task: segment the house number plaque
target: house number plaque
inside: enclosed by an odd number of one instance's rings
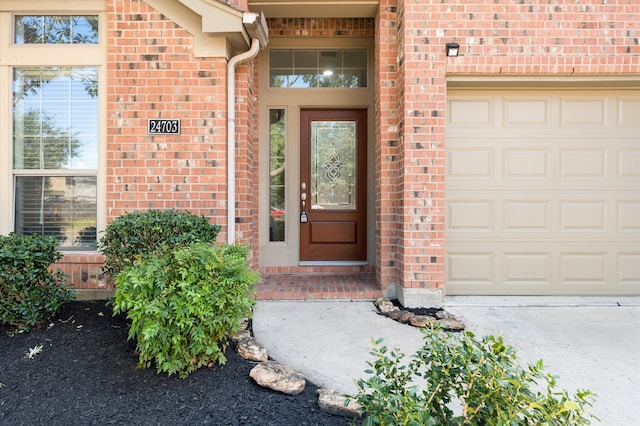
[[[148,134],[180,134],[180,119],[148,119]]]

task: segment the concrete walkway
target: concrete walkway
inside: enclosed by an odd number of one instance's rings
[[[637,409],[640,404],[640,297],[597,298],[479,297],[448,297],[444,306],[447,311],[461,318],[477,336],[502,333],[506,343],[514,346],[523,362],[543,359],[549,373],[559,376],[558,387],[574,393],[578,389],[589,389],[598,394],[592,412],[601,419],[603,425],[639,425]],[[256,339],[268,350],[269,356],[282,364],[290,365],[304,374],[311,382],[340,392],[354,394],[356,390],[354,379],[365,376],[366,362],[373,359],[370,353],[372,339],[384,338],[386,345],[411,355],[422,345],[422,335],[417,328],[401,324],[379,315],[371,302],[317,302],[259,301],[254,311],[253,328]]]

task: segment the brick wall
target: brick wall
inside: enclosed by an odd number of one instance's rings
[[[331,18],[273,18],[268,20],[269,33],[271,38],[286,37],[369,37],[374,35],[375,24],[373,19]]]
[[[398,47],[399,120],[398,125],[399,138],[398,173],[399,218],[398,265],[401,286],[405,288],[441,288],[444,284],[444,143],[445,71],[439,62],[433,60],[433,54],[442,47],[427,42],[419,36],[425,27],[432,28],[433,22],[425,21],[422,15],[423,1],[398,1]]]
[[[556,2],[498,0],[490,2],[418,0],[381,0],[377,19],[269,19],[270,37],[376,37],[375,166],[377,276],[384,289],[394,284],[407,288],[441,288],[444,283],[444,197],[445,107],[447,78],[454,76],[513,75],[517,76],[640,75],[640,4],[635,0],[607,2],[598,1]],[[202,214],[221,225],[226,225],[226,61],[222,58],[195,58],[192,36],[140,0],[108,0],[107,139],[107,221],[131,210],[178,208]],[[259,95],[257,63],[241,64],[237,71],[237,234],[238,241],[250,243],[257,253],[258,100]],[[98,255],[86,260],[81,254],[66,256],[61,266],[76,278],[78,288],[107,285],[100,282]],[[183,132],[178,136],[148,136],[146,132],[147,118],[180,118]],[[445,58],[444,43],[455,41],[461,45],[459,58]],[[243,10],[246,0],[226,2]],[[227,240],[224,227],[218,240]]]
[[[398,125],[399,111],[398,60],[398,45],[400,38],[397,30],[399,23],[397,0],[381,0],[378,19],[376,19],[376,43],[375,92],[376,138],[375,149],[376,237],[376,278],[384,290],[394,294],[393,287],[398,284],[398,258],[396,250],[398,242],[399,220],[398,167],[399,142]]]
[[[200,58],[194,56],[192,35],[140,0],[109,0],[107,6],[107,93],[106,210],[108,222],[128,211],[155,209],[180,209],[209,217],[211,222],[223,226],[217,241],[226,241],[227,150],[226,145],[226,58]],[[96,282],[82,277],[98,277],[102,258],[96,254],[88,262],[85,255],[69,253],[58,266],[68,273],[76,289],[109,287],[102,278]],[[147,135],[147,122],[149,118],[181,119],[181,135]],[[240,185],[239,223],[253,222],[242,216],[250,213],[246,197],[241,198],[251,180],[246,163],[241,160],[237,166]],[[238,104],[239,130],[245,135],[237,141],[245,153],[249,151],[247,101]],[[239,80],[244,78],[244,86],[240,83],[238,94],[247,91],[248,71],[246,64],[238,67]],[[249,155],[238,157],[249,161]]]
[[[632,0],[606,2],[600,1],[561,2],[553,1],[493,1],[389,0],[381,2],[378,31],[381,64],[395,55],[398,59],[397,93],[398,101],[398,194],[399,198],[397,266],[401,285],[405,288],[442,288],[444,281],[444,190],[445,110],[447,78],[458,75],[468,77],[510,75],[536,78],[541,75],[569,77],[577,75],[610,76],[640,74],[640,48],[638,40],[640,27],[640,3]],[[382,183],[386,175],[392,176],[393,166],[385,166],[385,130],[384,111],[380,111],[382,150],[378,173]],[[384,224],[385,219],[378,217],[382,239],[378,241],[380,266],[393,255],[385,249],[384,232],[390,232],[393,226]],[[382,109],[387,89],[381,84],[391,84],[390,79],[384,79],[382,64],[378,74],[380,82],[378,106]],[[461,55],[456,58],[445,58],[446,42],[459,42]],[[378,184],[383,203],[377,208],[385,214],[384,194],[386,185]],[[395,38],[389,28],[396,28],[397,49],[385,41]],[[395,8],[397,15],[389,13]]]
[[[108,222],[127,211],[153,209],[182,209],[207,216],[215,223],[224,224],[226,219],[226,63],[224,58],[196,58],[193,54],[193,39],[190,34],[139,0],[112,0],[108,9],[107,132],[107,206]],[[149,118],[181,119],[181,135],[147,135],[147,122]],[[225,239],[225,229],[218,238]]]
[[[429,2],[415,5],[415,12],[422,20],[435,23],[416,35],[415,43],[426,42],[440,46],[447,41],[457,41],[461,46],[461,56],[447,62],[447,73],[532,74],[614,74],[639,73],[640,3],[634,0],[556,2],[558,1],[537,1],[515,2],[502,0],[491,4],[472,4],[468,2]]]
[[[257,58],[240,66],[236,69],[236,86],[237,92],[235,104],[236,108],[236,221],[236,240],[248,244],[257,249],[259,239],[251,237],[258,234],[258,168],[258,109],[256,105],[258,80],[255,81]]]
[[[113,288],[113,285],[101,271],[103,260],[101,255],[93,253],[66,254],[61,261],[53,265],[51,269],[55,271],[59,270],[65,274],[65,278],[67,282],[71,283],[76,291],[76,298],[99,298],[106,297]]]

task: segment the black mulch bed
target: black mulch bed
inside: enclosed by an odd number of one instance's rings
[[[301,395],[289,396],[258,386],[248,375],[255,363],[239,357],[231,346],[226,350],[227,364],[211,368],[203,368],[184,379],[156,373],[155,369],[136,369],[135,342],[127,340],[128,326],[124,316],[113,317],[111,308],[103,302],[71,302],[51,322],[54,326],[11,337],[0,326],[0,425],[88,425],[95,424],[142,425],[296,425],[349,425],[350,419],[328,414],[318,409],[317,388],[309,382]],[[42,352],[28,360],[26,353],[38,345],[43,345]]]
[[[394,305],[400,309],[405,310],[414,314],[417,315],[435,316],[439,312],[441,312],[445,309],[435,307],[423,308],[425,307],[419,308],[406,308],[400,303],[398,299],[392,299],[391,301]]]

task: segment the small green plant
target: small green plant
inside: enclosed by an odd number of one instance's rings
[[[150,210],[142,212],[132,212],[124,214],[108,224],[98,244],[98,249],[105,257],[103,272],[114,277],[126,267],[147,254],[161,254],[167,250],[197,242],[212,243],[216,240],[220,227],[210,223],[205,216],[197,216],[189,212],[184,212],[173,210]]]
[[[465,332],[458,336],[448,335],[436,329],[425,329],[424,346],[407,362],[403,361],[405,355],[396,350],[389,352],[386,346],[381,346],[382,339],[374,342],[374,361],[367,363],[372,367],[364,372],[371,377],[356,380],[358,395],[354,398],[362,407],[362,413],[366,415],[364,425],[536,425],[588,425],[592,417],[586,410],[594,396],[589,390],[579,390],[572,398],[566,390],[556,391],[556,378],[543,372],[544,367],[542,359],[524,369],[519,365],[515,349],[505,344],[501,336],[485,336],[479,342],[471,332]],[[454,412],[452,405],[457,401],[460,405],[458,412]]]
[[[57,242],[55,238],[36,235],[20,235],[12,233],[7,236],[0,236],[0,322],[11,327],[13,332],[26,332],[53,316],[62,306],[73,298],[73,294],[67,287],[64,281],[64,275],[61,271],[54,272],[49,269],[51,265],[62,258],[62,254],[56,249]]]
[[[238,245],[215,246],[204,243],[195,244],[169,251],[161,255],[151,255],[128,267],[117,276],[114,306],[114,314],[125,312],[131,321],[129,339],[136,339],[139,356],[138,368],[148,368],[154,362],[158,372],[177,373],[182,379],[205,364],[226,362],[227,336],[239,329],[242,318],[250,316],[255,302],[250,296],[255,292],[255,284],[260,276],[249,268],[247,259],[248,247]]]

